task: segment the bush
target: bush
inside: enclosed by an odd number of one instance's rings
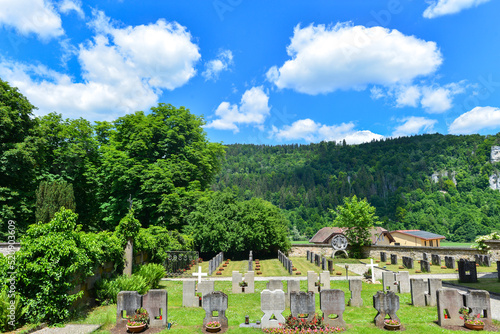
[[[158,264],[151,263],[146,265],[141,266],[139,270],[133,275],[137,276],[141,276],[145,279],[146,283],[149,288],[154,289],[158,288],[160,280],[165,276],[165,269],[162,265]]]
[[[192,238],[174,231],[168,231],[166,228],[158,226],[150,226],[148,229],[141,228],[134,241],[134,248],[136,252],[145,251],[149,256],[149,260],[154,263],[162,264],[166,261],[167,251],[178,250],[193,250],[193,242]]]
[[[136,291],[140,294],[144,294],[150,289],[147,285],[146,280],[144,277],[137,275],[127,276],[123,275],[116,278],[107,279],[103,279],[97,282],[95,287],[96,291],[96,300],[100,303],[104,305],[109,304],[113,304],[117,302],[117,296],[120,291]]]
[[[12,300],[10,295],[6,286],[0,293],[0,329],[3,331],[9,331],[13,330],[23,322],[21,320],[26,310],[22,307],[21,300],[19,294],[15,294],[15,296]],[[11,302],[13,300],[15,301],[13,307],[11,307]]]

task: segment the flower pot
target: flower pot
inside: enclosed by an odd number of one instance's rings
[[[211,333],[215,333],[220,331],[221,330],[221,326],[217,326],[219,327],[206,327],[206,331]]]
[[[464,324],[466,328],[473,330],[478,330],[476,331],[482,330],[484,329],[484,325],[477,325],[466,323]]]
[[[141,332],[146,329],[146,324],[143,324],[139,326],[130,326],[128,325],[126,326],[128,331],[132,333],[137,333]]]
[[[385,323],[387,324],[384,324],[385,329],[395,331],[395,330],[399,330],[401,325],[402,324],[393,325],[389,324]]]

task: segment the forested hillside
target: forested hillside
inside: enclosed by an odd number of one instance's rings
[[[421,229],[445,235],[448,240],[470,241],[477,235],[485,234],[500,228],[500,191],[489,189],[489,176],[497,172],[497,165],[490,163],[491,146],[500,144],[500,134],[485,137],[478,135],[460,136],[434,134],[383,140],[359,145],[348,145],[332,142],[322,142],[317,144],[269,146],[261,145],[228,145],[226,161],[213,187],[214,191],[232,187],[241,199],[248,199],[255,196],[263,198],[285,210],[290,220],[290,231],[296,240],[301,235],[312,236],[319,228],[331,224],[334,216],[330,210],[342,203],[343,197],[354,195],[367,199],[375,207],[384,227],[390,229]]]

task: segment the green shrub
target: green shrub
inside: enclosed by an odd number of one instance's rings
[[[18,327],[22,324],[22,318],[25,312],[25,310],[22,306],[20,295],[16,293],[14,298],[11,298],[7,286],[0,292],[0,329],[3,331],[11,331]],[[12,306],[11,301],[15,301]]]
[[[149,288],[154,289],[158,288],[160,280],[165,276],[165,269],[163,265],[151,263],[146,265],[141,266],[138,271],[133,275],[138,276],[142,276],[145,280]]]
[[[127,276],[123,275],[116,278],[107,279],[103,279],[97,282],[95,286],[96,292],[96,300],[103,305],[116,303],[117,299],[117,296],[120,291],[136,291],[140,294],[145,294],[149,289],[145,278],[139,275]]]

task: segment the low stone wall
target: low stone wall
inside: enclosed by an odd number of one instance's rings
[[[458,259],[463,258],[470,260],[474,260],[474,255],[483,255],[484,253],[472,248],[444,247],[430,247],[414,246],[372,245],[372,246],[364,248],[364,257],[380,258],[380,252],[386,252],[388,257],[392,254],[396,254],[400,260],[404,255],[412,258],[415,260],[422,260],[423,253],[436,254],[441,256],[444,261],[444,256],[453,256]],[[333,249],[330,245],[293,244],[288,256],[298,256],[303,257],[307,256],[307,250],[323,256],[331,256]],[[490,240],[485,243],[489,246],[492,265],[497,261],[500,261],[500,240]]]

